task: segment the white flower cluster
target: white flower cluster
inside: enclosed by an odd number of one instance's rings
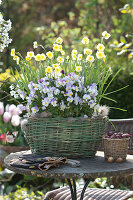
[[[9,38],[9,32],[11,28],[11,24],[12,24],[10,20],[6,21],[6,19],[5,21],[1,12],[0,13],[0,52],[4,52],[3,51],[5,47],[9,47],[8,46],[12,41],[13,40]],[[3,2],[0,0],[0,4]]]
[[[30,93],[26,98],[24,91],[19,90],[19,94],[17,88],[17,93],[21,98],[26,99],[28,103],[24,106],[20,105],[22,110],[26,110],[30,108],[31,113],[33,114],[43,110],[50,110],[51,112],[55,109],[58,112],[66,112],[69,114],[74,111],[75,107],[76,108],[79,116],[82,112],[82,115],[89,115],[89,111],[91,110],[91,114],[95,111],[95,107],[97,106],[96,102],[96,98],[98,94],[97,86],[94,82],[92,85],[88,85],[86,88],[84,85],[84,78],[74,73],[71,73],[67,75],[67,76],[55,78],[51,78],[51,76],[45,75],[45,77],[39,80],[38,79],[38,84],[31,82],[28,85]],[[12,90],[11,93],[16,96],[16,91]]]

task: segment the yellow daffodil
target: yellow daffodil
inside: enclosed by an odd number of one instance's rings
[[[103,44],[99,43],[97,46],[97,50],[100,51],[104,51],[105,47]]]
[[[84,44],[88,44],[89,42],[89,41],[88,37],[84,37],[81,42]]]
[[[27,56],[30,57],[34,57],[34,52],[33,51],[29,51],[28,53],[27,51]]]
[[[34,41],[33,43],[33,47],[34,49],[38,47],[38,45],[37,41]]]
[[[133,51],[132,53],[128,54],[128,59],[133,58]]]
[[[26,61],[30,61],[31,59],[32,58],[27,56],[25,57]]]
[[[111,36],[108,32],[107,34],[107,31],[104,31],[102,34],[102,35],[105,39],[109,39],[110,35]]]
[[[65,55],[65,51],[62,50],[61,53],[61,55]]]
[[[19,65],[20,60],[19,56],[16,61],[17,65]]]
[[[105,57],[105,56],[104,52],[100,51],[97,51],[96,55],[98,59],[101,59]]]
[[[70,60],[68,59],[70,58],[67,54],[66,59],[66,60]]]
[[[52,67],[48,66],[45,70],[46,73],[51,73],[52,71]]]
[[[57,61],[61,63],[65,62],[64,61],[64,57],[63,59],[60,55],[58,58],[57,56]]]
[[[59,67],[59,64],[57,63],[52,65],[54,68]]]
[[[77,60],[82,60],[82,54],[78,54]]]
[[[57,44],[53,44],[53,50],[55,51],[59,51],[59,45]]]
[[[55,72],[57,73],[61,72],[61,67],[59,66],[55,68]]]
[[[73,49],[71,53],[75,55],[77,55],[78,51]]]
[[[15,48],[14,48],[12,49],[11,50],[11,56],[15,56]]]
[[[59,51],[62,51],[62,45],[58,45],[59,49]]]
[[[53,52],[50,51],[46,53],[47,57],[50,59],[54,58],[53,57]]]
[[[92,50],[87,48],[84,49],[84,54],[91,55],[92,54]]]
[[[77,56],[74,54],[72,54],[72,59],[75,60],[76,60]]]
[[[76,66],[76,71],[78,72],[82,71],[82,66]]]
[[[56,43],[61,44],[62,44],[63,40],[61,37],[59,37],[56,39]]]
[[[41,59],[42,61],[46,60],[46,56],[43,52],[41,55]]]
[[[14,57],[13,55],[13,60],[17,60],[19,57],[15,55]]]
[[[86,57],[86,61],[93,62],[94,62],[94,56],[89,55]]]
[[[41,61],[41,57],[42,59],[41,54],[37,54],[35,57],[36,62],[37,61]]]

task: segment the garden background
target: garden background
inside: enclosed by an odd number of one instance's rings
[[[120,73],[111,84],[108,92],[115,90],[128,85],[128,87],[119,92],[110,95],[110,97],[115,99],[116,103],[106,99],[102,100],[102,104],[106,104],[112,107],[117,107],[128,110],[126,112],[115,109],[111,109],[109,117],[114,119],[127,118],[133,118],[133,42],[133,4],[133,0],[121,0],[117,1],[113,0],[110,1],[106,0],[69,0],[65,1],[61,0],[48,1],[42,0],[5,0],[1,6],[1,11],[4,15],[5,19],[10,19],[12,22],[12,28],[10,32],[10,37],[12,38],[12,42],[0,56],[0,81],[4,81],[9,77],[8,81],[2,86],[0,93],[0,101],[3,101],[5,105],[9,102],[9,96],[5,97],[8,92],[9,94],[9,84],[12,80],[11,69],[16,67],[15,64],[10,55],[10,51],[13,47],[24,56],[26,56],[26,52],[33,49],[33,42],[36,41],[44,46],[47,51],[51,49],[51,45],[57,36],[61,36],[64,40],[64,44],[66,49],[80,48],[80,41],[83,36],[87,35],[89,39],[93,41],[94,44],[98,42],[101,35],[104,30],[110,33],[111,37],[108,43],[106,52],[109,66],[112,70],[114,74],[118,69],[122,67],[122,69]],[[26,177],[22,177],[27,181],[27,185],[24,185],[24,182],[21,176],[18,180],[12,180],[6,183],[5,186],[4,192],[8,193],[16,188],[15,184],[27,186],[32,180],[34,186],[41,181],[39,179],[37,183],[36,178]],[[46,180],[45,185],[40,186],[38,190],[49,185],[53,187],[51,180]],[[13,100],[9,103],[15,103]]]

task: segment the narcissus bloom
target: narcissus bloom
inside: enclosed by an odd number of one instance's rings
[[[82,71],[82,66],[76,66],[76,71],[78,72]]]
[[[91,55],[92,54],[92,50],[87,48],[84,49],[84,54],[86,54],[89,55],[87,54]]]
[[[72,52],[70,53],[77,55],[78,51],[77,53],[77,50],[72,50]]]
[[[89,41],[88,37],[84,37],[81,42],[84,44],[88,44],[89,42]]]
[[[33,51],[29,51],[28,53],[27,51],[27,56],[30,57],[34,57],[34,52]]]
[[[60,55],[58,58],[57,56],[57,61],[61,63],[65,62],[64,61],[64,57],[63,59]]]
[[[100,51],[99,50],[96,54],[97,58],[100,59],[104,58],[105,56],[104,52]]]
[[[42,61],[46,60],[46,56],[43,52],[41,55],[41,59]]]
[[[52,65],[54,68],[59,67],[59,64],[57,63]]]
[[[62,71],[60,70],[62,70],[60,66],[59,66],[55,68],[55,72],[58,73]]]
[[[59,45],[57,44],[53,44],[53,50],[55,51],[59,51]]]
[[[47,57],[50,59],[54,58],[53,57],[53,52],[50,51],[46,53]]]
[[[107,31],[104,31],[102,34],[102,35],[105,39],[109,39],[110,35],[111,36],[108,32],[107,34]]]
[[[88,55],[86,59],[86,61],[93,62],[94,62],[94,56]]]
[[[11,56],[15,56],[15,48],[14,48],[12,49],[11,50]]]
[[[104,51],[105,47],[103,44],[99,43],[97,46],[97,50],[100,51]]]
[[[42,57],[41,58],[41,54],[37,54],[35,57],[36,62],[37,61],[41,61]]]
[[[38,47],[37,41],[34,41],[33,43],[33,47],[34,49]]]
[[[82,54],[78,54],[77,60],[82,60]]]
[[[51,73],[52,71],[52,67],[48,66],[45,70],[46,73]]]
[[[30,61],[31,59],[32,58],[27,56],[25,57],[26,61]]]
[[[62,44],[63,40],[61,37],[58,37],[56,40],[57,43]]]

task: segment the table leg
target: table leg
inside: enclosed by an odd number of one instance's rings
[[[72,200],[77,200],[77,196],[76,183],[74,179],[72,179],[73,184],[72,182],[71,184],[71,179],[67,179],[68,184],[71,192],[71,196]],[[81,193],[80,200],[83,200],[86,189],[90,181],[90,179],[87,179],[85,184],[83,188]]]

